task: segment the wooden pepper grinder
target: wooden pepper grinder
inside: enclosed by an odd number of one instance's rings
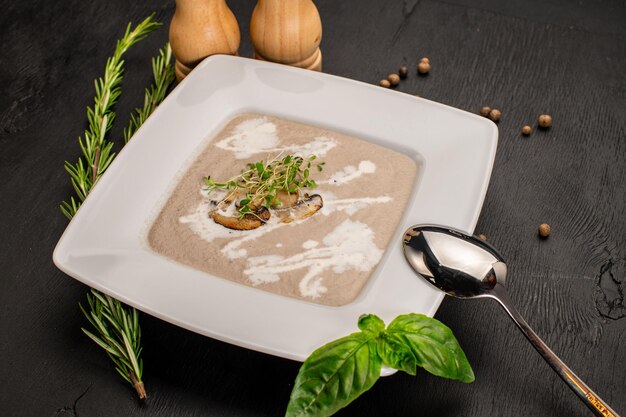
[[[237,21],[225,0],[176,0],[176,9],[170,25],[169,36],[172,51],[176,59],[175,66],[176,77],[179,82],[203,59],[213,54],[227,54],[236,55],[240,44],[240,33]]]
[[[320,71],[322,67],[322,56],[319,46],[322,35],[322,28],[320,16],[317,9],[312,0],[258,0],[252,15],[250,27],[250,36],[255,49],[254,58]]]

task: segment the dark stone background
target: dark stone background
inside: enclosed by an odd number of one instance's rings
[[[420,56],[430,56],[433,72],[420,79],[413,74],[398,89],[474,112],[486,104],[503,110],[495,169],[478,226],[510,261],[510,296],[536,331],[591,387],[619,412],[626,413],[626,159],[626,3],[620,0],[546,1],[449,0],[401,1],[316,1],[324,23],[324,72],[374,83],[404,63],[413,68]],[[67,223],[57,207],[72,192],[62,162],[78,157],[77,137],[85,128],[85,107],[93,101],[93,79],[100,75],[107,57],[129,21],[137,22],[153,11],[167,25],[174,10],[174,1],[0,1],[0,237],[0,414],[4,416],[282,416],[299,364],[211,340],[146,315],[141,317],[148,403],[139,405],[134,392],[118,377],[103,352],[80,333],[85,323],[76,303],[85,300],[86,287],[58,271],[51,262],[51,252]],[[589,412],[541,359],[494,301],[445,300],[436,316],[454,330],[476,372],[476,382],[468,385],[437,378],[420,371],[416,377],[400,374],[380,380],[373,389],[337,415],[348,416],[587,416]],[[167,39],[167,26],[135,47],[127,56],[127,74],[113,137],[120,137],[130,111],[141,103],[143,90],[150,80],[149,59]],[[229,1],[242,29],[241,56],[251,56],[248,26],[254,1]],[[554,127],[522,138],[520,128],[544,111],[554,116]],[[543,221],[552,224],[554,234],[545,242],[536,237],[536,226]]]

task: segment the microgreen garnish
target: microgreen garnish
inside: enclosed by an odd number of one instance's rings
[[[375,315],[361,315],[358,324],[360,331],[329,343],[315,350],[303,364],[296,379],[286,413],[286,417],[325,417],[330,416],[347,405],[373,386],[380,376],[382,364],[415,375],[418,366],[435,375],[465,382],[473,382],[474,375],[465,355],[450,329],[438,320],[419,314],[408,314],[399,316],[386,327],[383,321]]]
[[[259,207],[264,206],[268,208],[279,208],[281,203],[277,193],[284,192],[290,194],[297,193],[300,189],[317,187],[317,183],[311,178],[311,168],[316,167],[318,171],[322,172],[325,162],[315,163],[316,156],[312,155],[305,157],[290,155],[282,157],[278,155],[267,162],[261,161],[247,164],[243,172],[225,182],[217,182],[209,176],[203,179],[209,194],[216,189],[233,190],[239,188],[243,189],[247,192],[238,203],[238,212],[242,216],[248,213],[254,213]]]

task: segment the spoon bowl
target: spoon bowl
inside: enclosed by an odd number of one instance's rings
[[[490,245],[476,237],[467,235],[452,229],[444,229],[434,226],[420,226],[419,229],[411,228],[405,233],[404,242],[404,252],[408,261],[415,271],[433,285],[447,294],[459,298],[468,298],[491,297],[496,284],[504,285],[507,272],[506,264],[501,255]]]
[[[537,335],[514,307],[509,298],[505,288],[507,273],[506,262],[495,248],[476,237],[451,228],[429,225],[419,225],[408,228],[403,237],[404,254],[408,262],[418,275],[435,287],[449,295],[459,298],[493,298],[499,302],[533,346],[562,379],[597,416],[608,417],[620,417],[616,413],[557,357]]]

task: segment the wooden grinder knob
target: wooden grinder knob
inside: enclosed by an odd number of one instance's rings
[[[225,0],[176,0],[176,9],[170,25],[169,38],[173,53],[176,59],[175,66],[176,77],[179,82],[203,59],[213,54],[227,54],[236,55],[240,44],[240,33],[237,21]]]
[[[258,0],[252,15],[250,29],[250,36],[255,49],[254,58],[321,71],[322,67],[322,56],[319,47],[322,36],[322,25],[318,10],[311,0]]]

